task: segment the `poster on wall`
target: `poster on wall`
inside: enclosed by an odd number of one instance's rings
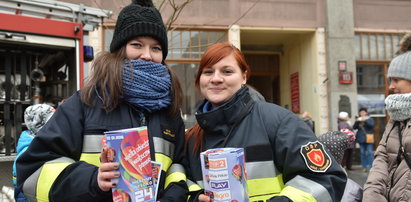
[[[367,109],[369,115],[375,117],[386,117],[385,106],[384,99],[385,101],[385,95],[383,94],[358,94],[357,101],[358,99],[358,109],[365,108]]]
[[[298,72],[296,72],[290,75],[290,80],[291,98],[291,111],[295,113],[300,113],[300,101],[299,84],[299,76]]]

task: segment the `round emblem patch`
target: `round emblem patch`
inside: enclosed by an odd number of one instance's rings
[[[308,144],[301,146],[301,151],[300,151],[305,161],[308,168],[314,172],[326,172],[327,170],[331,165],[331,159],[324,149],[323,144],[318,141],[314,141],[316,142],[309,142]]]

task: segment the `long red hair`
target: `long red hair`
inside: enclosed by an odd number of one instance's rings
[[[204,69],[210,68],[224,58],[232,54],[233,54],[243,74],[246,74],[246,79],[249,79],[250,72],[250,68],[246,61],[244,56],[242,52],[235,46],[228,42],[221,42],[213,45],[208,48],[207,49],[201,59],[198,71],[197,72],[195,83],[196,88],[199,90],[199,86],[200,78]],[[194,126],[185,133],[186,137],[186,149],[190,139],[194,136],[194,140],[193,153],[200,151],[198,150],[203,151],[202,144],[204,140],[204,132],[197,122]]]

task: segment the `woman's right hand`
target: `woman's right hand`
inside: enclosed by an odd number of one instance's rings
[[[107,157],[108,151],[105,147],[102,152],[100,157],[101,163],[101,164],[98,170],[98,174],[97,179],[99,187],[102,191],[108,191],[112,188],[113,188],[117,186],[117,182],[112,182],[111,179],[119,178],[120,176],[120,172],[116,170],[119,168],[119,163],[109,162],[108,163]]]
[[[212,202],[212,201],[209,196],[207,196],[204,194],[200,194],[198,198],[198,201],[201,202]]]

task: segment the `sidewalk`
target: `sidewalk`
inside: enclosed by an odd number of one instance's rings
[[[369,172],[363,172],[361,165],[353,165],[352,168],[352,170],[347,170],[348,177],[357,183],[361,186],[363,187],[367,179]]]

